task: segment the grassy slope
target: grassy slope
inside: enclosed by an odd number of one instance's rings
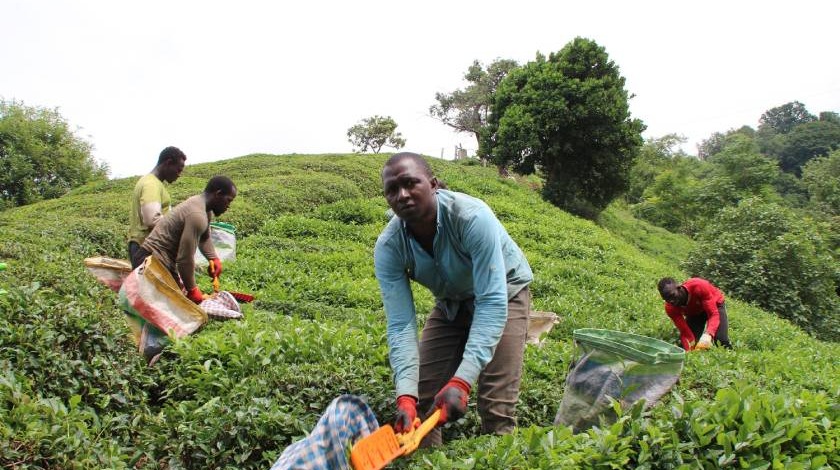
[[[144,467],[201,467],[266,468],[282,449],[310,429],[333,397],[345,392],[365,395],[380,419],[389,419],[393,405],[382,309],[372,267],[372,246],[385,218],[386,205],[380,195],[378,175],[384,156],[279,156],[257,155],[189,167],[171,190],[176,202],[200,191],[207,178],[218,173],[234,178],[240,195],[222,219],[239,227],[238,260],[226,265],[222,287],[255,293],[258,297],[241,322],[213,322],[196,335],[172,347],[154,370],[146,368],[125,337],[125,328],[113,294],[84,273],[82,258],[95,255],[123,257],[127,199],[134,179],[117,180],[84,187],[63,198],[0,213],[0,258],[11,266],[0,275],[0,285],[11,292],[0,300],[0,456],[0,463],[29,462],[34,466],[119,467],[132,463]],[[584,327],[616,329],[669,340],[675,339],[675,330],[663,312],[654,284],[663,275],[681,276],[676,263],[690,242],[634,220],[615,206],[600,219],[606,229],[567,214],[542,201],[525,183],[499,178],[489,169],[434,160],[433,167],[452,189],[481,197],[490,205],[525,252],[536,275],[532,288],[535,309],[555,311],[563,318],[541,348],[528,348],[519,417],[522,427],[550,425],[559,403],[572,350],[571,331]],[[679,385],[666,401],[691,404],[713,399],[720,388],[742,391],[747,384],[772,397],[800,397],[803,391],[823,392],[830,403],[840,396],[836,345],[817,342],[783,320],[730,298],[730,333],[736,350],[689,355]],[[510,468],[510,461],[480,459],[484,448],[528,449],[567,456],[616,453],[613,465],[623,466],[622,452],[589,436],[566,437],[577,448],[546,450],[545,435],[527,431],[505,438],[464,438],[438,452],[425,452],[416,457],[442,469],[459,460],[483,468]],[[446,430],[451,438],[477,431],[477,417],[471,413],[462,425]],[[421,313],[431,308],[432,300],[424,290],[415,290]],[[76,429],[65,434],[55,423]],[[667,419],[653,414],[653,424]],[[199,281],[209,291],[208,278]]]

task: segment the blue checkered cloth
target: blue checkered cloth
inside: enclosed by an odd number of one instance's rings
[[[346,394],[334,399],[309,435],[305,438],[287,447],[276,462],[272,465],[271,470],[352,470],[348,457],[348,449],[359,439],[368,435],[378,429],[379,425],[373,413],[365,401],[358,396]]]

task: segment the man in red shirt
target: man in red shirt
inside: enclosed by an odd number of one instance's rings
[[[710,349],[712,341],[726,348],[732,349],[728,336],[728,321],[725,308],[724,297],[720,290],[703,278],[691,278],[680,284],[673,278],[665,277],[658,282],[658,291],[665,302],[665,311],[680,332],[680,340],[683,348],[688,351],[695,349],[699,350]]]

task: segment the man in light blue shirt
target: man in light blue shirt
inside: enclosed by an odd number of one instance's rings
[[[464,194],[442,189],[427,163],[419,154],[405,152],[393,155],[386,163],[382,173],[384,195],[395,215],[377,239],[374,254],[375,273],[380,286],[387,319],[387,333],[397,398],[396,432],[402,432],[412,426],[419,407],[423,412],[441,409],[440,424],[457,420],[465,413],[472,386],[477,383],[477,397],[483,432],[501,434],[510,433],[516,423],[514,415],[518,397],[530,305],[529,284],[534,277],[524,255],[489,208],[483,201]],[[436,299],[436,305],[428,317],[418,343],[416,312],[409,281],[414,280],[429,289]],[[425,446],[441,443],[441,430],[435,429],[424,441]]]

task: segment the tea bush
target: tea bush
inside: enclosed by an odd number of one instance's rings
[[[0,273],[0,287],[9,293],[0,297],[0,466],[11,468],[268,468],[286,446],[307,434],[333,398],[344,392],[364,395],[381,422],[392,419],[394,401],[382,306],[372,264],[373,243],[388,220],[380,185],[380,169],[387,156],[349,155],[299,156],[252,155],[220,162],[188,166],[171,191],[175,203],[201,191],[209,176],[226,173],[235,180],[240,194],[221,219],[237,225],[237,260],[225,264],[222,288],[253,293],[256,302],[244,305],[243,321],[212,321],[200,331],[169,346],[154,368],[147,367],[132,344],[113,293],[95,282],[81,264],[86,256],[124,257],[127,199],[135,178],[89,184],[62,198],[0,212],[0,259],[10,266]],[[518,416],[520,427],[512,436],[478,436],[479,421],[473,405],[464,420],[445,429],[447,445],[396,461],[395,468],[467,468],[714,468],[725,465],[758,468],[836,468],[840,387],[836,344],[816,341],[789,322],[727,295],[733,349],[688,355],[679,383],[655,408],[619,410],[619,421],[575,436],[566,428],[552,426],[573,351],[571,332],[582,327],[610,328],[675,342],[678,334],[664,312],[655,284],[663,275],[682,276],[673,251],[684,251],[692,243],[635,220],[621,207],[608,209],[599,225],[570,216],[543,201],[531,180],[499,178],[495,169],[430,159],[434,169],[450,187],[486,200],[524,251],[536,275],[531,288],[535,310],[556,311],[562,318],[539,347],[527,347]],[[427,290],[413,286],[420,325],[434,304]],[[209,292],[211,279],[199,275],[199,284]]]

